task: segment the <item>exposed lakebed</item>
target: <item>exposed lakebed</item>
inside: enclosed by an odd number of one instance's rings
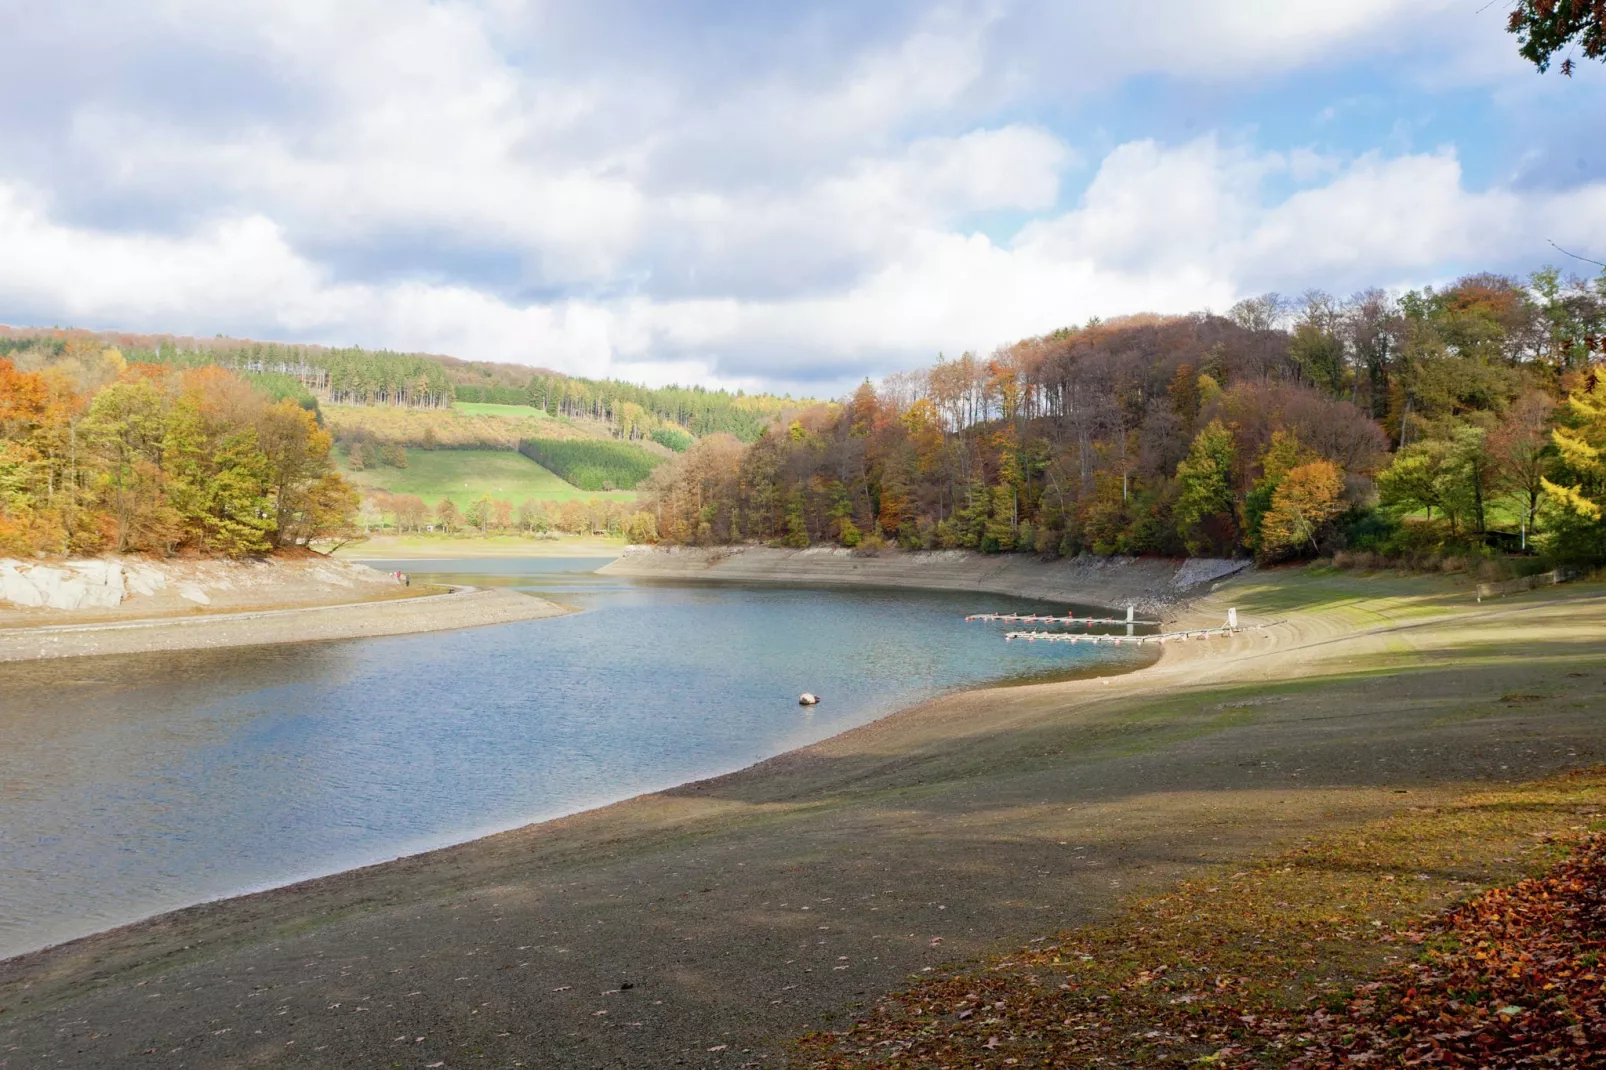
[[[1037,680],[1143,664],[1150,656],[1129,648],[1003,642],[1004,626],[962,622],[964,613],[1003,608],[1063,612],[1070,607],[989,595],[857,589],[666,585],[595,576],[600,560],[522,559],[386,564],[425,579],[527,589],[582,610],[566,617],[451,632],[296,645],[0,665],[0,957],[78,936],[179,906],[388,859],[734,769],[845,730],[944,691],[987,683]],[[803,710],[795,700],[805,689],[823,695],[822,705]]]

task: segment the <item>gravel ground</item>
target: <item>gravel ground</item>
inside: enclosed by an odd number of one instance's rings
[[[1121,896],[1166,885],[1207,865],[1261,855],[1315,830],[1431,803],[1473,785],[1536,776],[1605,760],[1606,598],[1598,587],[1559,588],[1481,606],[1448,581],[1275,573],[1228,581],[1183,623],[1215,621],[1233,604],[1248,621],[1288,619],[1263,633],[1167,646],[1158,664],[1129,676],[973,692],[944,698],[742,772],[426,855],[185,911],[0,963],[0,1067],[722,1067],[787,1065],[790,1039],[809,1029],[845,1025],[852,1009],[929,967],[1020,944],[1105,915]]]

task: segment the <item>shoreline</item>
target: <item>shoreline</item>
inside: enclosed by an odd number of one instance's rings
[[[749,1043],[777,1053],[780,1040],[827,1021],[858,990],[886,990],[919,969],[1099,916],[1132,890],[1164,884],[1203,865],[1257,854],[1307,830],[1423,805],[1468,783],[1551,771],[1601,757],[1592,725],[1558,712],[1546,729],[1572,751],[1482,754],[1521,711],[1496,712],[1435,729],[1435,754],[1400,742],[1434,725],[1447,692],[1478,694],[1489,670],[1399,659],[1402,648],[1427,650],[1508,634],[1510,618],[1524,616],[1526,644],[1544,643],[1587,613],[1593,627],[1606,622],[1606,599],[1544,594],[1473,611],[1464,592],[1441,580],[1378,581],[1373,587],[1408,595],[1376,601],[1366,624],[1341,605],[1321,610],[1324,583],[1359,601],[1367,580],[1293,577],[1233,581],[1180,613],[1202,619],[1233,599],[1247,617],[1281,615],[1279,587],[1298,586],[1310,608],[1264,635],[1166,648],[1158,662],[1125,676],[972,690],[940,697],[741,770],[461,844],[242,897],[209,902],[0,962],[0,1035],[43,1057],[66,1033],[113,1066],[126,1056],[91,1043],[110,1022],[157,1016],[140,1035],[194,1036],[199,1021],[278,1027],[275,1043],[329,1044],[331,1062],[386,1050],[394,1018],[331,1018],[326,1028],[314,1007],[359,984],[375,1007],[426,1015],[431,1047],[407,1052],[438,1060],[473,1042],[510,1055],[541,1050],[554,1065],[593,1065],[604,1051],[633,1065],[653,1065],[680,1051],[692,1065],[735,1065],[708,1054]],[[312,984],[297,1018],[251,1020],[234,995],[198,996],[244,969],[255,970],[256,984]],[[631,1009],[655,1028],[631,1034],[594,1017],[623,981],[676,1010]],[[465,959],[419,964],[447,948],[492,948],[485,968]],[[217,1062],[242,1056],[257,1041],[241,1037],[209,1042]],[[466,1025],[449,1008],[480,992],[490,1014]],[[183,985],[183,999],[148,1005],[146,983]],[[1555,666],[1516,656],[1507,674],[1555,675]],[[1353,764],[1344,748],[1375,740],[1376,762]],[[1401,674],[1347,676],[1355,657]],[[1327,676],[1342,693],[1290,685]],[[804,991],[764,1003],[781,979]],[[407,1004],[405,989],[429,989],[431,1004]],[[869,903],[845,918],[831,903]],[[329,975],[298,972],[328,958]],[[702,987],[720,977],[717,1000]],[[1362,737],[1339,730],[1347,717]]]
[[[324,873],[208,898],[68,940],[0,957],[0,972],[9,964],[35,957],[223,904],[289,894],[299,888],[342,879],[444,853],[470,849],[479,844],[679,792],[696,791],[780,767],[813,750],[953,699],[983,698],[994,693],[1063,687],[1157,671],[1166,654],[1162,646],[1152,661],[1143,664],[1095,666],[1077,675],[1045,681],[1002,681],[964,688],[891,711],[876,719],[813,743],[764,758],[738,769],[694,779],[610,802],[475,834],[470,838]],[[89,638],[110,631],[219,623],[234,618],[244,624],[261,617],[293,617],[321,610],[361,610],[472,595],[499,595],[503,600],[542,603],[554,610],[512,619],[541,619],[565,614],[574,610],[533,596],[500,590],[467,587],[406,598],[328,606],[306,606],[228,614],[213,613],[191,617],[41,626],[27,629],[0,629],[0,663],[46,660],[50,658],[168,651],[253,645],[275,641],[180,643],[170,647],[40,653],[11,657],[7,641],[34,633],[81,633]],[[717,566],[733,554],[730,548],[721,549],[629,547],[637,552],[614,560],[596,572],[630,578],[713,583],[765,584],[807,588],[811,580],[771,575],[767,579],[729,575]],[[812,581],[827,586],[854,586],[893,589],[960,591],[974,590],[1036,598],[1044,596],[982,586],[988,574],[973,570],[973,585],[937,586],[894,573],[867,580],[861,561],[841,578]],[[318,635],[280,641],[291,642],[373,637],[408,632],[390,631],[350,635]],[[946,555],[960,554],[960,567],[988,561],[988,555],[950,551]],[[667,556],[675,562],[667,568],[639,565],[646,555]],[[1184,600],[1164,603],[1173,616],[1188,606]],[[471,623],[415,629],[431,631],[477,626]],[[1062,597],[1083,605],[1101,604],[1082,597]],[[940,577],[949,584],[956,583],[951,567]],[[847,552],[825,547],[834,559],[847,556]],[[809,551],[782,551],[819,556],[820,547]],[[1142,608],[1152,611],[1157,607],[1151,601]],[[1230,578],[1242,570],[1235,569],[1222,578]]]
[[[833,547],[814,547],[803,550],[753,546],[703,548],[630,546],[614,561],[598,570],[599,574],[626,578],[686,582],[718,582],[966,591],[1111,608],[1135,607],[1138,611],[1175,617],[1220,581],[1253,570],[1249,560],[1098,557],[1057,558],[1015,554],[986,555],[971,551],[879,551],[872,555]]]
[[[308,605],[266,609],[74,623],[42,624],[0,629],[0,664],[105,655],[122,655],[343,640],[452,630],[552,617],[571,610],[541,598],[508,591],[468,589],[327,605]]]
[[[454,560],[492,558],[523,559],[618,558],[627,548],[621,539],[573,536],[547,538],[501,535],[486,537],[435,536],[415,535],[404,536],[380,535],[347,545],[333,552],[336,560],[355,561]]]
[[[312,872],[264,884],[250,885],[165,909],[98,930],[0,956],[0,974],[8,964],[147,925],[160,924],[165,919],[237,901],[294,893],[297,889],[421,859],[441,853],[474,848],[476,844],[680,792],[701,790],[731,781],[881,723],[950,699],[1126,677],[1152,669],[1160,659],[1159,650],[1147,662],[1104,662],[1044,679],[1006,679],[958,687],[889,711],[874,720],[845,729],[823,739],[769,755],[736,768],[706,774],[623,797],[468,832],[461,838],[446,838],[397,853],[323,872]],[[532,596],[494,589],[458,588],[445,593],[415,596],[407,601],[492,594],[525,601],[545,602],[557,611],[510,619],[537,619],[574,613],[575,609]],[[198,617],[176,622],[163,619],[121,622],[108,625],[57,625],[54,630],[129,629],[173,623],[201,624],[208,619]],[[305,607],[228,615],[243,618],[300,614],[308,611],[365,607],[375,603],[361,603],[350,606]],[[403,632],[386,632],[352,636],[315,636],[286,642],[375,637]],[[5,632],[0,629],[0,668],[6,664]],[[420,630],[437,631],[479,626],[468,623]],[[207,647],[252,645],[256,643],[214,643]],[[174,650],[203,649],[193,644],[170,648]],[[127,651],[91,651],[113,654]]]

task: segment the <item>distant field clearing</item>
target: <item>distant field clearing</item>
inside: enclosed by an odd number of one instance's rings
[[[408,468],[373,467],[351,472],[341,457],[342,472],[362,488],[416,495],[432,507],[444,496],[461,509],[485,495],[517,504],[525,499],[552,501],[593,498],[631,500],[636,496],[629,492],[589,492],[573,487],[547,469],[519,453],[508,450],[433,450],[407,449]]]
[[[542,420],[553,419],[549,414],[540,409],[528,406],[490,403],[456,401],[452,406],[455,410],[472,415],[483,415]]]

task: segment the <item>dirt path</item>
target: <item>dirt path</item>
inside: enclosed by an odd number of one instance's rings
[[[270,1066],[535,1067],[781,1066],[796,1034],[845,1022],[850,1008],[936,964],[1020,943],[1104,915],[1120,895],[1169,883],[1205,864],[1268,853],[1310,831],[1423,805],[1476,784],[1529,777],[1605,760],[1606,591],[1565,587],[1480,606],[1448,581],[1281,574],[1228,581],[1183,623],[1216,622],[1231,603],[1246,621],[1288,618],[1288,624],[1237,638],[1168,645],[1158,665],[1129,676],[953,695],[739,773],[450,849],[251,897],[196,908],[0,964],[0,1067]]]

